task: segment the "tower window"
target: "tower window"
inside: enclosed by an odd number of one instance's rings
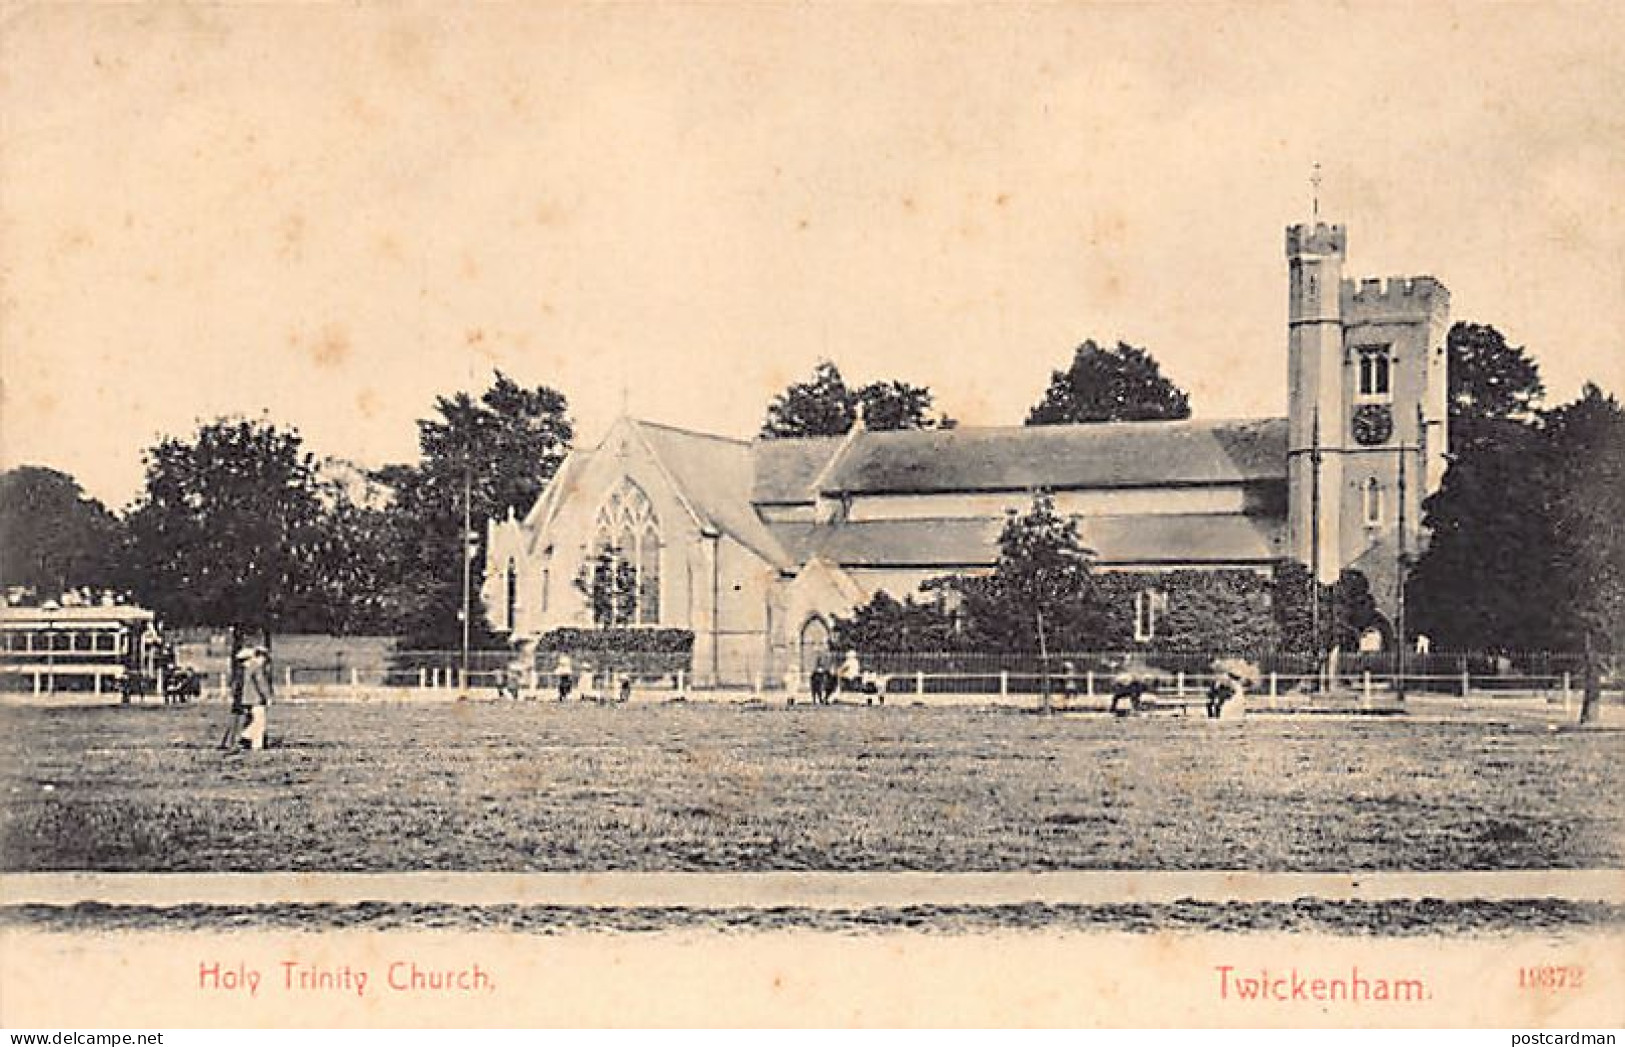
[[[1383,489],[1377,478],[1373,477],[1367,480],[1363,486],[1362,495],[1363,516],[1366,526],[1371,527],[1379,526],[1383,521]]]
[[[1361,398],[1387,400],[1391,395],[1391,362],[1388,347],[1375,346],[1359,349],[1359,394]]]

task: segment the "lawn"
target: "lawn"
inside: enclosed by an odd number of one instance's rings
[[[622,707],[484,702],[457,704],[283,704],[272,709],[272,750],[227,756],[214,749],[225,716],[219,707],[0,708],[0,867],[9,870],[948,870],[1207,868],[1272,870],[1625,867],[1620,732],[1547,730],[1540,723],[1424,722],[1404,718],[1254,717],[1238,723],[1164,719],[1048,718],[1001,710],[654,705]]]

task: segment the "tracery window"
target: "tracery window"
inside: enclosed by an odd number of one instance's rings
[[[630,479],[623,479],[599,510],[596,520],[594,542],[594,558],[608,556],[613,563],[606,576],[611,579],[626,579],[629,592],[615,594],[613,604],[624,609],[624,624],[657,625],[660,620],[661,572],[661,543],[658,521],[647,495]]]

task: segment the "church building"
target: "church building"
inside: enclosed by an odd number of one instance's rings
[[[596,447],[574,450],[528,514],[489,523],[482,597],[492,626],[518,639],[595,623],[582,580],[601,562],[613,562],[631,593],[630,625],[692,630],[696,681],[740,684],[806,668],[829,646],[830,623],[884,591],[901,600],[933,577],[989,572],[1008,513],[1027,511],[1037,490],[1051,491],[1058,512],[1073,517],[1098,570],[1131,577],[1124,600],[1135,642],[1154,644],[1166,598],[1158,579],[1194,571],[1267,577],[1283,561],[1298,560],[1329,584],[1347,567],[1363,571],[1390,619],[1396,603],[1399,557],[1421,551],[1421,501],[1438,487],[1446,464],[1448,291],[1431,276],[1344,280],[1345,228],[1317,222],[1288,228],[1287,417],[875,432],[858,425],[843,437],[741,440],[622,417]]]

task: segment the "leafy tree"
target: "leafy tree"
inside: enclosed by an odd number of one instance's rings
[[[393,592],[388,583],[395,562],[391,542],[393,532],[389,509],[359,503],[341,484],[323,483],[317,488],[324,506],[313,544],[306,550],[317,596],[300,626],[304,630],[343,635],[389,633],[397,615],[397,608],[390,602]]]
[[[0,587],[22,587],[34,590],[39,599],[54,599],[66,591],[83,587],[101,589],[117,587],[120,579],[117,567],[122,525],[100,502],[87,496],[73,476],[45,467],[24,466],[0,473]]]
[[[1048,492],[1038,492],[1028,513],[1009,518],[999,538],[1000,556],[994,571],[986,577],[962,579],[958,586],[963,600],[963,612],[974,643],[979,649],[1018,652],[1037,651],[1042,647],[1052,651],[1089,649],[1107,627],[1104,612],[1095,599],[1089,552],[1082,546],[1075,521],[1058,515]]]
[[[934,397],[928,388],[894,380],[872,382],[857,390],[857,398],[862,406],[866,428],[875,431],[891,431],[909,429],[952,428],[954,424],[952,420],[932,412]]]
[[[1564,636],[1576,638],[1587,654],[1582,723],[1594,719],[1600,694],[1594,658],[1596,651],[1618,653],[1625,642],[1625,534],[1619,523],[1625,519],[1625,414],[1616,400],[1589,382],[1578,400],[1545,414],[1543,424],[1557,497],[1551,502],[1555,585],[1552,615],[1563,623]]]
[[[1537,429],[1514,421],[1477,420],[1477,439],[1452,462],[1439,489],[1424,502],[1424,523],[1430,534],[1428,545],[1407,577],[1407,603],[1415,631],[1429,635],[1444,648],[1471,650],[1530,649],[1562,645],[1561,626],[1553,618],[1555,567],[1550,557],[1555,543],[1547,504],[1553,493],[1549,475],[1549,444]]]
[[[1270,602],[1278,643],[1282,650],[1323,655],[1336,646],[1348,652],[1357,649],[1359,638],[1368,629],[1385,625],[1366,578],[1358,569],[1344,569],[1332,585],[1318,584],[1311,586],[1310,568],[1297,561],[1284,561],[1276,566],[1272,576]],[[1315,643],[1314,600],[1319,600],[1319,646]]]
[[[1281,650],[1297,652],[1313,652],[1315,648],[1313,621],[1314,601],[1318,595],[1319,586],[1311,587],[1311,570],[1300,561],[1286,560],[1277,564],[1271,576],[1271,609]]]
[[[1085,422],[1175,420],[1187,418],[1191,415],[1188,395],[1162,375],[1158,362],[1145,350],[1120,341],[1115,349],[1104,349],[1090,339],[1077,348],[1067,370],[1053,372],[1049,386],[1040,402],[1030,410],[1026,425],[1043,425]]]
[[[883,590],[876,592],[868,603],[854,610],[850,617],[836,617],[832,624],[832,644],[835,649],[870,652],[947,651],[963,649],[965,641],[957,616],[947,608],[943,599],[918,601],[910,594],[901,603]]]
[[[1554,561],[1550,443],[1538,429],[1535,411],[1545,391],[1536,362],[1521,347],[1510,346],[1492,325],[1457,323],[1448,335],[1451,464],[1439,489],[1424,502],[1424,522],[1430,540],[1406,578],[1407,603],[1413,627],[1448,648],[1486,650],[1526,649],[1564,645],[1563,628],[1553,617],[1557,568]]]
[[[1327,641],[1347,651],[1357,650],[1360,637],[1371,628],[1383,629],[1387,624],[1378,609],[1367,579],[1363,573],[1354,569],[1343,569],[1334,583],[1325,591],[1324,598],[1329,606],[1330,615],[1322,618],[1328,625]]]
[[[760,434],[764,439],[843,435],[854,426],[861,405],[867,429],[882,431],[925,428],[952,427],[954,421],[932,412],[934,397],[928,388],[897,381],[876,381],[855,389],[847,384],[834,363],[825,360],[818,363],[810,380],[792,384],[771,402]]]
[[[317,553],[321,512],[314,462],[296,431],[279,429],[267,421],[223,419],[201,426],[192,439],[165,438],[146,453],[145,488],[129,517],[131,588],[149,606],[177,624],[238,625],[269,632],[301,617],[319,597],[313,574],[322,566]]]
[[[1493,326],[1458,321],[1449,331],[1446,346],[1449,362],[1448,392],[1450,421],[1453,425],[1488,420],[1532,421],[1545,391],[1537,364],[1523,348],[1509,345],[1503,335]]]
[[[605,547],[583,565],[574,583],[587,599],[594,624],[601,629],[616,629],[633,624],[637,607],[637,577],[635,568],[614,547]]]
[[[1107,628],[1093,638],[1096,650],[1144,650],[1152,652],[1224,652],[1236,654],[1273,648],[1278,642],[1271,614],[1272,583],[1250,571],[1181,569],[1155,572],[1114,571],[1098,573],[1093,579],[1096,601],[1107,617]],[[1135,640],[1135,620],[1139,599],[1156,598],[1151,639]]]
[[[524,388],[499,371],[490,387],[477,400],[465,392],[436,399],[435,416],[419,422],[420,461],[415,465],[389,467],[374,476],[395,490],[389,529],[396,558],[385,599],[395,620],[394,631],[411,647],[449,648],[458,645],[461,634],[463,530],[465,486],[468,494],[470,588],[476,588],[484,570],[483,551],[477,544],[487,519],[528,510],[557,470],[575,436],[564,395],[548,387]],[[494,640],[475,600],[476,615],[470,623],[471,638],[483,645]]]

